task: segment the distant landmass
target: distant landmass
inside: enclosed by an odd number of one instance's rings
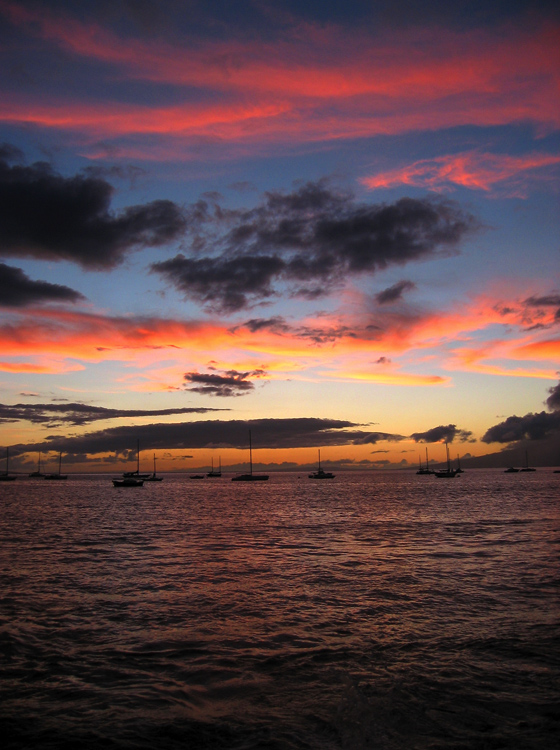
[[[481,456],[469,458],[461,458],[461,468],[496,468],[521,467],[525,466],[527,452],[529,465],[534,467],[545,466],[560,466],[560,437],[556,440],[531,441],[513,448]]]

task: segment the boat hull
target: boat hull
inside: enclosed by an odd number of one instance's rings
[[[232,481],[265,481],[269,479],[269,475],[264,475],[242,474],[244,475],[239,475],[232,478]]]
[[[145,480],[141,479],[124,478],[122,479],[113,479],[112,481],[114,487],[142,487]]]

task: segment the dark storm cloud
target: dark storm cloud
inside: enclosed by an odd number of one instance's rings
[[[549,413],[543,411],[539,413],[530,413],[520,417],[514,415],[509,417],[504,421],[488,429],[481,440],[486,443],[512,443],[523,440],[540,440],[549,438],[560,431],[560,411]]]
[[[454,202],[431,198],[419,199],[403,198],[392,204],[359,204],[352,194],[332,189],[325,179],[315,183],[308,183],[290,193],[268,192],[260,205],[251,210],[228,210],[201,200],[186,212],[191,236],[191,257],[181,254],[164,262],[154,263],[151,267],[188,298],[194,298],[215,309],[231,313],[271,298],[280,293],[282,285],[290,295],[311,298],[327,294],[351,277],[375,273],[388,267],[434,256],[438,252],[451,252],[466,235],[477,227],[474,217],[464,211]]]
[[[196,392],[200,394],[224,397],[238,396],[245,395],[254,389],[254,384],[249,378],[259,378],[265,376],[265,371],[261,370],[250,371],[241,373],[231,369],[223,374],[211,373],[199,373],[195,372],[185,373],[184,377],[185,381],[195,385],[187,390]]]
[[[292,330],[285,320],[282,316],[274,316],[270,318],[257,318],[251,319],[242,324],[242,326],[235,327],[231,329],[233,333],[240,327],[246,327],[252,334],[261,330],[270,330],[276,333],[286,333]]]
[[[413,289],[417,287],[413,282],[409,281],[403,280],[377,294],[375,297],[376,302],[381,305],[391,303],[400,300],[405,292]]]
[[[548,390],[549,394],[550,394],[546,400],[546,404],[550,410],[555,411],[560,410],[560,381],[556,386],[552,387]]]
[[[0,306],[9,307],[22,307],[39,303],[50,302],[75,302],[84,299],[83,295],[66,286],[40,281],[31,280],[21,269],[0,263]]]
[[[156,410],[121,410],[76,403],[53,404],[55,403],[43,404],[18,404],[10,405],[0,404],[0,423],[5,422],[27,421],[33,423],[42,424],[46,427],[54,427],[62,425],[84,425],[94,421],[108,419],[165,416],[180,414],[204,413],[223,410],[207,408],[183,408]]]
[[[357,429],[364,426],[349,421],[313,418],[288,418],[284,419],[259,419],[247,421],[236,420],[224,421],[213,420],[181,423],[122,426],[94,432],[81,436],[67,438],[49,435],[44,442],[15,446],[11,450],[14,454],[42,450],[62,451],[66,453],[85,453],[92,455],[108,452],[127,457],[139,439],[143,450],[181,450],[229,447],[248,450],[248,429],[252,430],[253,448],[288,448],[334,446],[358,444],[374,444],[378,441],[388,439],[400,440],[402,436],[391,436],[387,434]]]
[[[459,429],[453,424],[438,426],[422,433],[413,433],[410,437],[416,442],[428,443],[443,442],[452,442],[456,439],[462,442],[472,441],[472,432]]]
[[[0,157],[0,257],[30,257],[49,260],[69,260],[89,269],[102,270],[111,268],[122,262],[127,252],[136,247],[159,246],[175,238],[184,231],[185,220],[179,208],[172,201],[158,200],[147,204],[128,207],[117,214],[110,210],[113,187],[98,176],[79,175],[67,178],[55,172],[48,164],[39,162],[28,166],[17,164],[10,165],[17,153],[4,147]]]
[[[321,344],[330,343],[345,338],[357,338],[358,333],[354,327],[340,325],[334,326],[316,327],[304,326],[293,326],[287,323],[282,316],[274,316],[270,318],[257,318],[251,319],[237,326],[230,328],[230,332],[235,334],[240,328],[245,328],[253,334],[261,330],[268,330],[277,335],[289,334],[293,337],[309,340],[316,344]]]

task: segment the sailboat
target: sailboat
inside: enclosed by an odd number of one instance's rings
[[[66,480],[68,476],[61,473],[61,460],[62,454],[60,451],[59,456],[59,464],[58,473],[54,473],[46,474],[44,477],[45,480]]]
[[[458,453],[457,456],[457,468],[456,473],[464,473],[464,471],[461,467],[460,462],[460,458]]]
[[[16,475],[10,475],[9,472],[9,448],[6,448],[6,470],[4,473],[0,474],[0,481],[12,481],[16,479]]]
[[[426,446],[426,464],[425,468],[421,466],[420,459],[419,460],[419,468],[417,472],[415,473],[418,475],[430,475],[434,473],[434,471],[429,468],[428,455],[428,450]]]
[[[257,474],[253,474],[252,457],[252,446],[251,431],[249,431],[249,440],[250,462],[250,472],[247,474],[241,474],[236,476],[232,478],[232,481],[264,481],[269,479],[269,475]]]
[[[447,469],[445,470],[435,471],[434,473],[437,478],[453,478],[457,475],[457,470],[452,469],[451,466],[449,451],[448,442],[445,443],[446,448],[447,462]]]
[[[145,481],[158,482],[159,482],[163,481],[163,477],[158,477],[156,474],[156,463],[155,452],[153,458],[153,463],[154,467],[153,469],[153,473],[145,478]]]
[[[212,464],[211,471],[206,474],[207,477],[212,478],[218,478],[222,476],[221,467],[221,457],[219,457],[219,469],[216,471],[214,471],[213,457],[212,460]]]
[[[318,449],[318,470],[313,473],[308,475],[308,478],[313,479],[332,479],[336,476],[330,472],[325,472],[321,467],[320,453],[320,449]]]
[[[37,478],[41,478],[45,476],[44,472],[41,472],[41,452],[39,452],[38,457],[38,469],[35,471],[30,473],[28,477]]]
[[[137,467],[135,471],[129,472],[123,472],[123,478],[129,478],[146,479],[151,475],[147,474],[140,474],[139,465],[140,467],[139,460],[140,451],[139,448],[139,440],[137,440]]]
[[[536,470],[535,468],[529,467],[528,458],[528,451],[526,451],[526,458],[525,467],[521,468],[520,471],[523,472],[535,472]]]

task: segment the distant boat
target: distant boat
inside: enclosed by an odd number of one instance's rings
[[[190,479],[197,480],[202,480],[205,478],[204,475],[198,474],[196,475],[190,475]]]
[[[464,473],[464,472],[460,465],[460,458],[458,453],[457,455],[457,468],[456,473]]]
[[[123,472],[123,478],[129,478],[146,479],[151,475],[147,474],[140,474],[139,465],[140,467],[139,460],[140,453],[139,446],[139,440],[137,440],[137,470],[130,472]]]
[[[59,464],[58,473],[54,473],[46,474],[44,477],[45,480],[66,480],[68,475],[63,475],[61,472],[61,460],[62,454],[60,451],[59,456]]]
[[[320,452],[320,448],[318,451],[318,470],[313,473],[308,475],[308,478],[313,479],[332,479],[336,476],[330,472],[325,472],[321,467]]]
[[[41,452],[39,452],[38,457],[38,469],[35,471],[30,473],[28,476],[34,478],[41,478],[45,476],[45,472],[41,472]]]
[[[251,431],[249,431],[249,440],[250,462],[250,472],[247,474],[241,474],[236,476],[232,478],[232,481],[265,481],[269,479],[269,475],[257,474],[253,474],[252,455],[252,446]]]
[[[515,473],[519,472],[519,469],[512,466],[505,470],[504,473]]]
[[[428,450],[426,446],[426,466],[422,468],[421,462],[419,456],[419,468],[417,472],[415,473],[418,475],[430,475],[434,474],[434,471],[429,468],[428,455]]]
[[[528,453],[526,450],[526,460],[525,467],[521,468],[520,471],[523,472],[534,472],[537,470],[534,468],[529,467],[528,458]]]
[[[155,455],[154,453],[153,460],[154,464],[153,473],[145,478],[145,481],[158,482],[159,482],[163,481],[163,477],[158,477],[156,474],[156,460]]]
[[[0,481],[12,481],[16,479],[16,475],[9,475],[9,448],[6,448],[6,471],[0,474]]]
[[[145,480],[140,478],[128,477],[123,477],[122,479],[118,478],[113,478],[112,480],[114,487],[139,487],[143,486]]]
[[[447,460],[447,469],[445,470],[435,471],[434,473],[437,478],[453,478],[457,475],[457,470],[452,469],[451,466],[449,451],[448,442],[445,443],[446,448]]]
[[[211,471],[206,474],[207,477],[212,478],[219,478],[222,476],[221,467],[221,457],[219,457],[219,469],[216,471],[214,471],[213,458],[212,459],[212,466]]]

